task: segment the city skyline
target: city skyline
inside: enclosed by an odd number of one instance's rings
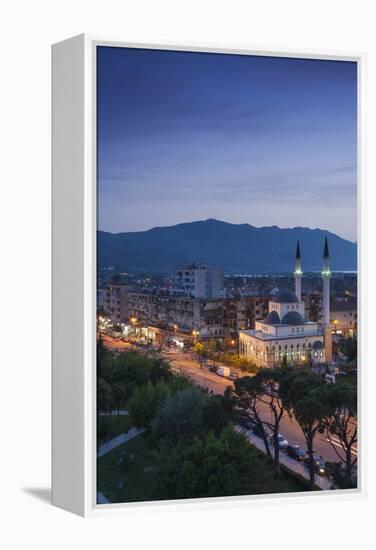
[[[356,187],[356,64],[350,62],[165,51],[101,47],[98,51],[98,228],[110,232],[141,231],[156,227],[212,218],[236,224],[248,223],[253,226],[306,227],[327,229],[353,242],[357,240]]]

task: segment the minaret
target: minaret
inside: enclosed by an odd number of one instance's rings
[[[323,329],[323,333],[325,337],[325,362],[331,362],[332,356],[332,339],[330,321],[330,280],[331,274],[329,262],[329,251],[327,238],[326,236],[325,241],[323,259],[323,268],[322,272],[323,286],[323,318],[322,323]]]
[[[323,259],[323,268],[322,272],[323,286],[323,326],[324,328],[330,325],[330,280],[331,274],[329,264],[329,253],[327,237],[326,236],[325,241]]]
[[[298,298],[299,302],[301,301],[301,280],[303,273],[302,274],[301,263],[301,257],[299,240],[298,239],[297,244],[295,262],[295,269],[294,273],[295,279],[295,293]]]

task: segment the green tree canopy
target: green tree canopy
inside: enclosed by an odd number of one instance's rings
[[[165,401],[169,394],[169,387],[163,380],[154,385],[149,381],[148,383],[136,389],[130,399],[129,399],[127,407],[132,420],[136,427],[147,427],[155,415],[160,405]]]
[[[204,437],[195,437],[186,447],[181,441],[178,448],[172,448],[168,443],[161,446],[158,458],[159,469],[157,487],[158,494],[165,498],[187,498],[237,495],[263,493],[266,488],[262,464],[257,452],[253,449],[242,435],[235,432],[231,427],[227,427],[217,438],[212,431]]]
[[[159,410],[152,423],[152,432],[158,438],[168,437],[175,440],[182,436],[192,436],[203,431],[203,425],[202,421],[205,402],[205,395],[200,389],[194,387],[178,391],[175,395],[168,397]]]

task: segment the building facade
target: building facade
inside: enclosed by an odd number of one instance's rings
[[[119,284],[111,284],[102,289],[101,288],[97,289],[97,309],[110,317],[112,321],[119,323],[123,323],[127,322],[129,316],[128,311],[127,290],[127,286]]]
[[[295,266],[295,293],[289,290],[283,290],[269,302],[269,312],[263,321],[256,321],[254,330],[244,330],[239,332],[239,353],[260,367],[272,367],[282,363],[285,357],[288,363],[316,363],[331,362],[332,345],[331,340],[331,331],[329,319],[329,284],[330,276],[328,244],[326,239],[324,250],[324,265],[322,274],[323,282],[323,323],[319,325],[317,321],[306,320],[305,305],[301,298],[301,281],[302,275],[300,249],[299,242],[297,246]]]
[[[357,303],[355,299],[347,299],[345,300],[335,300],[331,302],[330,311],[330,323],[333,334],[349,337],[356,336],[357,332]]]
[[[146,326],[155,326],[163,328],[170,328],[189,333],[196,332],[200,338],[213,338],[235,337],[240,329],[254,328],[256,320],[262,319],[267,309],[268,297],[250,297],[206,299],[127,291],[126,296],[127,305],[126,309],[129,317],[133,317]]]
[[[223,279],[223,270],[219,268],[209,267],[202,264],[193,263],[185,265],[175,273],[175,280],[177,288],[182,290],[185,296],[195,298],[215,299],[218,298],[223,297],[224,290]]]

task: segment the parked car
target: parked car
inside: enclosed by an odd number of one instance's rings
[[[328,472],[325,461],[322,456],[316,455],[314,455],[313,458],[314,463],[315,471],[318,475],[324,476],[328,475]],[[309,456],[307,456],[304,461],[305,466],[309,469],[310,460]]]
[[[288,456],[298,461],[304,461],[306,457],[306,452],[297,445],[288,445],[286,449]]]
[[[216,373],[217,369],[218,368],[214,365],[209,365],[208,368],[210,372]]]
[[[229,379],[233,381],[237,379],[238,377],[238,375],[234,373],[231,373],[228,377]]]
[[[253,429],[253,432],[256,436],[263,437],[263,435],[262,430],[260,426],[256,424],[257,425],[254,425],[252,429]]]
[[[249,418],[244,417],[240,417],[238,420],[238,424],[247,430],[251,430],[253,428],[253,424]]]
[[[285,451],[287,448],[289,444],[288,442],[282,434],[278,434],[279,449],[283,451]],[[270,442],[273,446],[274,444],[274,437],[272,434],[270,437]]]

